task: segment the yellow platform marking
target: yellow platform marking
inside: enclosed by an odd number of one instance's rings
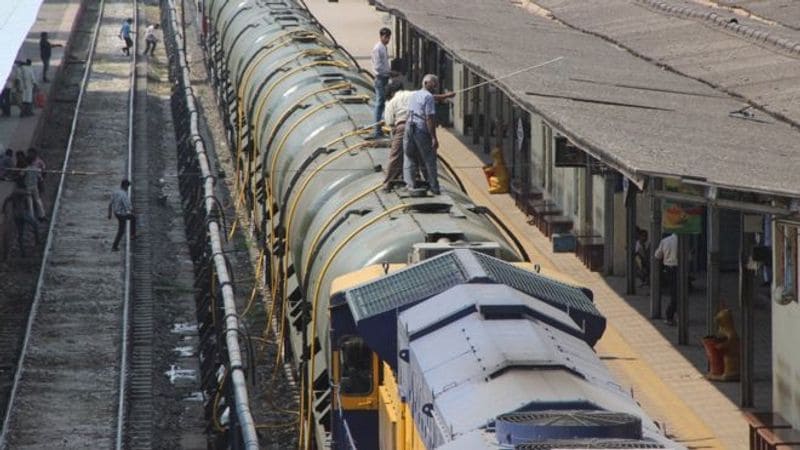
[[[636,352],[625,340],[617,328],[608,321],[604,335],[596,346],[599,355],[614,358],[604,362],[613,374],[636,387],[634,394],[650,417],[666,417],[667,432],[680,442],[690,448],[707,449],[724,449],[725,447],[707,424],[679,397],[667,386],[650,366],[641,360]],[[485,163],[471,151],[463,151],[464,145],[450,131],[440,130],[438,134],[440,142],[439,156],[448,162],[461,179],[468,194],[478,205],[486,206],[494,212],[518,238],[530,257],[531,263],[540,265],[542,274],[573,284],[578,284],[560,270],[549,256],[540,251],[527,236],[532,233],[540,233],[535,227],[518,225],[525,222],[525,214],[516,207],[510,195],[490,195],[481,167]]]

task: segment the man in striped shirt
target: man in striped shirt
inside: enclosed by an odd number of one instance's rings
[[[128,192],[128,189],[131,184],[128,179],[123,179],[119,189],[113,192],[108,210],[108,219],[112,219],[112,211],[118,220],[118,230],[112,246],[112,251],[119,251],[118,245],[125,231],[126,222],[130,221],[131,227],[131,240],[135,239],[136,235],[136,220],[133,213],[133,209]]]

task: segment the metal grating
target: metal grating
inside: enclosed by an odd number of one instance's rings
[[[600,317],[600,313],[587,295],[579,288],[562,283],[532,272],[516,267],[496,258],[483,254],[475,253],[476,257],[483,269],[499,284],[504,284],[561,309],[567,308],[573,310],[580,310]]]
[[[533,442],[515,445],[513,450],[539,450],[562,449],[654,449],[665,448],[664,446],[653,441],[643,440],[613,439],[581,439],[577,440],[550,440],[538,442]]]
[[[430,259],[404,270],[392,274],[346,292],[346,297],[356,322],[362,319],[386,312],[437,294],[453,286],[467,282],[469,278],[455,251],[450,252]]]
[[[458,249],[420,262],[405,269],[344,292],[355,322],[406,306],[439,294],[456,285],[471,283],[488,283],[503,284],[540,300],[567,313],[584,332],[584,341],[593,346],[602,335],[606,326],[605,319],[584,290],[550,279],[538,274],[516,267],[509,263],[485,254],[465,249]]]

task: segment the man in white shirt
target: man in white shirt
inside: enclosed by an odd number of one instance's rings
[[[156,35],[156,30],[160,28],[158,24],[151,24],[146,28],[145,37],[146,47],[143,54],[147,55],[154,56],[154,53],[158,39]]]
[[[677,277],[678,255],[678,236],[673,233],[661,240],[654,254],[655,258],[662,260],[665,271],[665,277],[670,293],[670,301],[667,307],[665,322],[670,325],[675,325],[674,318],[677,305]]]
[[[428,188],[433,195],[440,195],[440,190],[438,180],[437,156],[438,142],[436,135],[435,101],[433,93],[438,87],[438,76],[431,74],[426,74],[423,79],[422,89],[414,92],[409,101],[408,110],[408,116],[404,139],[404,151],[403,176],[406,186],[410,190],[416,189],[414,177],[418,169],[418,161],[423,162],[425,178],[428,184]]]
[[[411,98],[416,91],[403,90],[403,84],[399,81],[391,81],[386,88],[387,103],[384,114],[384,122],[391,128],[392,141],[386,177],[384,181],[384,191],[389,192],[392,188],[391,184],[393,180],[403,179],[404,140],[406,124],[408,116],[408,109]],[[455,96],[454,92],[442,94],[433,94],[434,101],[440,102]],[[415,164],[419,166],[419,160]],[[418,173],[414,173],[415,178]]]
[[[373,48],[371,55],[372,64],[375,75],[374,88],[375,86],[375,129],[374,138],[380,138],[384,136],[379,123],[382,119],[384,111],[386,99],[385,90],[391,75],[391,69],[388,54],[388,50],[386,46],[389,42],[391,37],[391,29],[384,27],[379,30],[379,40]]]

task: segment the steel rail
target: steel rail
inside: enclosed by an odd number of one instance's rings
[[[215,199],[215,179],[212,174],[203,139],[200,134],[199,112],[191,85],[191,79],[185,49],[185,36],[176,32],[182,29],[178,19],[174,0],[168,0],[167,6],[175,40],[176,55],[175,60],[180,70],[176,71],[179,78],[187,106],[190,130],[188,139],[193,144],[202,175],[207,223],[208,238],[211,249],[212,261],[216,272],[217,284],[220,288],[225,314],[225,327],[223,332],[227,350],[234,402],[234,407],[239,424],[244,448],[250,450],[257,450],[259,446],[255,423],[250,408],[243,360],[238,340],[241,334],[239,327],[239,318],[232,286],[233,279],[229,273],[222,244],[225,231],[220,225],[214,210],[218,205]]]
[[[28,317],[25,334],[19,359],[16,366],[13,382],[0,435],[0,448],[6,448],[10,420],[28,348],[33,325],[41,298],[46,268],[51,249],[57,222],[65,180],[75,137],[80,110],[86,90],[95,54],[100,28],[104,13],[105,0],[100,0],[98,7],[99,10],[86,63],[72,120],[57,191],[49,224],[47,237],[35,290],[34,297]]]
[[[132,252],[130,236],[130,221],[126,221],[124,275],[123,300],[123,314],[122,321],[119,381],[119,388],[117,418],[117,429],[115,445],[116,450],[122,450],[124,445],[126,400],[127,388],[130,316],[131,282],[131,266]],[[136,85],[136,69],[139,34],[138,19],[139,14],[137,0],[132,0],[133,8],[133,47],[129,50],[132,52],[129,77],[130,83],[128,106],[127,160],[126,179],[132,180],[133,170],[134,124]],[[133,205],[132,190],[129,185],[128,192]]]

